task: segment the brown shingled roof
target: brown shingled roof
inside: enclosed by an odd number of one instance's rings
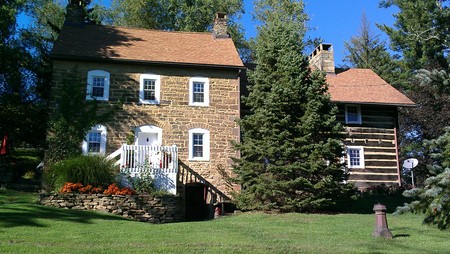
[[[140,29],[106,26],[90,24],[85,25],[75,26],[68,25],[63,27],[62,31],[52,50],[52,57],[59,59],[80,59],[91,60],[95,59],[161,63],[178,64],[219,66],[226,67],[244,67],[231,38],[219,38],[215,39],[211,33],[181,32],[162,31],[145,29]]]
[[[396,105],[397,106],[413,106],[416,104],[385,81],[370,69],[349,69],[337,74],[327,74],[327,82],[329,85],[329,91],[332,101],[346,103],[371,104]]]

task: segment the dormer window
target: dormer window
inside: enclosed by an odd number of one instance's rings
[[[94,100],[92,99],[108,101],[109,99],[109,91],[110,75],[108,72],[100,70],[93,70],[88,72],[87,89],[86,99],[89,100]]]
[[[139,99],[140,103],[147,104],[159,104],[160,102],[160,75],[144,74],[140,76],[140,82]]]
[[[346,124],[360,124],[362,123],[361,110],[360,105],[346,105],[345,108],[345,120]]]

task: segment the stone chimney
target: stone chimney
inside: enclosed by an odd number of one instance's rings
[[[334,59],[334,55],[333,51],[332,44],[328,44],[324,43],[322,44],[321,44],[310,54],[308,58],[311,69],[315,70],[317,69],[325,72],[334,74],[335,72]]]
[[[85,24],[86,16],[85,10],[83,5],[83,1],[77,0],[71,0],[68,5],[66,9],[66,15],[64,23],[66,25],[82,25],[84,22]]]
[[[231,36],[228,34],[227,27],[227,15],[228,14],[219,12],[220,13],[216,13],[214,22],[213,27],[213,36],[216,38],[228,38]]]

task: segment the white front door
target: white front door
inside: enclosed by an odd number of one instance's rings
[[[162,144],[162,129],[152,125],[144,125],[146,126],[141,126],[136,128],[136,130],[135,134],[136,140],[135,144],[137,145],[154,146],[158,146]]]
[[[159,148],[155,148],[154,146],[159,146],[163,143],[161,142],[162,138],[162,129],[152,125],[141,126],[136,128],[136,132],[135,135],[136,139],[135,144],[139,146],[148,146],[146,147],[139,147],[135,154],[135,158],[137,165],[143,165],[149,162],[152,168],[159,168],[161,163],[161,154]],[[152,145],[153,147],[147,147]]]
[[[158,133],[146,132],[140,132],[138,133],[137,134],[137,145],[154,146],[156,146],[160,144],[158,136]]]

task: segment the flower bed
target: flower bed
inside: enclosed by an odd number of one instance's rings
[[[178,196],[169,196],[157,197],[150,195],[117,195],[95,194],[62,193],[58,194],[42,194],[40,198],[40,204],[59,208],[85,210],[90,210],[106,212],[119,215],[139,221],[154,223],[161,223],[178,222],[184,220],[184,209],[182,199]]]

